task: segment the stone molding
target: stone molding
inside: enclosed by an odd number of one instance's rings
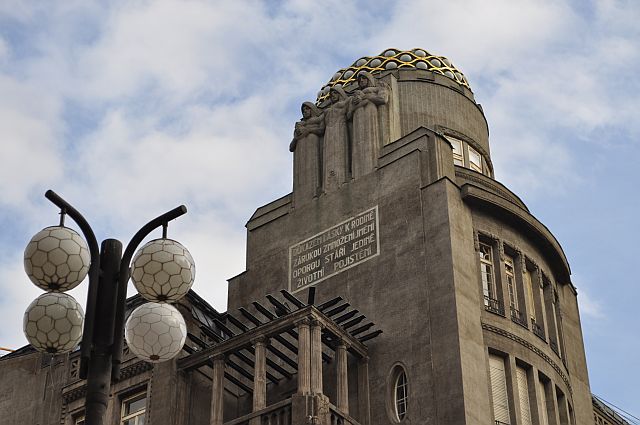
[[[523,346],[536,354],[551,366],[562,379],[572,396],[573,394],[572,387],[568,378],[555,361],[540,349],[526,340],[512,333],[498,327],[486,323],[482,323],[482,329],[489,331],[517,342]]]

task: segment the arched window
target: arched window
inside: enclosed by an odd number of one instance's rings
[[[397,363],[392,368],[387,381],[387,412],[392,422],[396,423],[400,423],[407,417],[409,392],[407,374],[405,369],[402,364]]]
[[[402,421],[406,415],[407,409],[408,396],[407,385],[407,378],[406,373],[403,368],[399,368],[400,370],[395,380],[394,389],[394,402],[396,419],[399,421]]]

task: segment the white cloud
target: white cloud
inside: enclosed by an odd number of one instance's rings
[[[603,311],[603,305],[597,300],[590,295],[590,291],[585,289],[583,285],[580,286],[580,291],[577,298],[580,312],[583,317],[596,320],[600,320],[606,317]]]

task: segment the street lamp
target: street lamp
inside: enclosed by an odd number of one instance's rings
[[[81,346],[80,378],[87,380],[85,419],[87,425],[101,425],[107,406],[111,380],[118,380],[122,353],[123,336],[126,326],[126,340],[132,352],[143,359],[152,362],[166,361],[178,354],[185,342],[186,328],[184,319],[177,309],[169,304],[182,298],[190,288],[195,278],[195,266],[191,255],[180,243],[166,238],[168,222],[186,213],[186,207],[182,205],[150,221],[135,234],[123,252],[121,242],[114,239],[103,240],[100,250],[94,232],[81,213],[50,189],[44,196],[61,209],[59,226],[47,227],[33,237],[25,249],[24,262],[26,272],[32,282],[47,292],[32,302],[24,316],[24,332],[31,345],[38,350],[50,353],[62,353],[72,351],[80,342]],[[151,302],[141,305],[132,312],[125,326],[125,307],[127,284],[130,276],[140,294]],[[89,280],[84,327],[82,308],[74,298],[64,292],[78,285],[88,274]],[[146,236],[162,225],[162,238],[150,241],[140,249],[130,265],[135,250]],[[87,241],[73,230],[63,226],[66,214],[76,222]]]

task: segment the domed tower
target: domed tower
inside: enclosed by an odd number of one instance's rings
[[[363,424],[593,424],[589,386],[575,289],[571,282],[569,265],[557,240],[514,193],[494,179],[486,119],[464,75],[445,57],[433,55],[422,49],[407,50],[387,49],[377,56],[363,57],[338,72],[322,87],[315,101],[305,102],[290,145],[294,164],[293,192],[257,209],[247,224],[247,271],[229,280],[229,309],[251,306],[254,300],[285,290],[302,299],[313,299],[316,306],[339,297],[372,320],[383,333],[368,342],[368,396],[349,386],[350,421]],[[324,374],[324,392],[332,404],[345,403],[331,371],[338,366],[330,362]],[[358,367],[349,367],[349,382],[363,384]]]

